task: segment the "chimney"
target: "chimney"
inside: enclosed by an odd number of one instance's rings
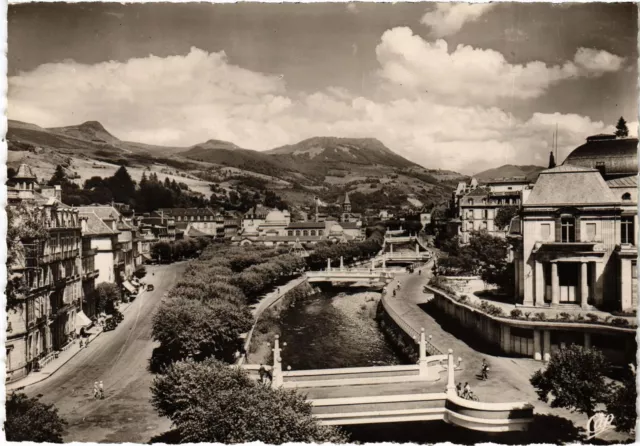
[[[84,233],[86,233],[87,229],[87,217],[80,217],[81,228],[81,232]]]
[[[58,201],[62,201],[62,190],[60,185],[55,185],[54,188],[54,199],[55,197]]]

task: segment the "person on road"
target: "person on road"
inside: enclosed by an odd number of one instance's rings
[[[456,392],[458,397],[462,397],[463,391],[462,384],[460,381],[456,386]]]
[[[99,383],[99,395],[100,399],[104,399],[104,392],[103,383],[101,380]]]
[[[482,362],[481,375],[481,379],[483,380],[487,380],[488,378],[488,374],[489,368],[488,364],[484,358]]]
[[[263,364],[260,364],[260,367],[258,371],[261,383],[264,383],[266,374],[266,370]]]
[[[94,399],[98,399],[99,397],[99,384],[98,382],[94,382]]]
[[[419,270],[418,273],[419,277],[421,274],[422,270]]]

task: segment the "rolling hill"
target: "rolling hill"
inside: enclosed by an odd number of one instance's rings
[[[331,197],[349,192],[394,194],[400,190],[408,197],[405,205],[435,202],[448,195],[453,185],[451,180],[461,174],[427,169],[396,154],[375,138],[359,138],[315,137],[264,152],[244,149],[230,142],[213,139],[190,147],[167,147],[120,140],[97,121],[89,121],[81,124],[47,129],[32,124],[10,120],[7,135],[10,150],[20,157],[19,153],[29,153],[29,159],[38,160],[44,172],[53,168],[63,158],[68,165],[73,158],[86,160],[89,164],[80,169],[79,177],[84,178],[84,171],[93,169],[92,161],[114,165],[125,163],[133,169],[145,169],[158,165],[167,171],[171,168],[181,177],[224,183],[226,188],[234,186],[225,178],[244,177],[257,177],[281,191],[283,196],[290,196],[306,202],[315,195]]]

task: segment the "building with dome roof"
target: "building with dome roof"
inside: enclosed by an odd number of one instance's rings
[[[638,138],[618,138],[614,135],[596,135],[587,138],[586,143],[578,147],[571,152],[564,161],[563,165],[572,165],[592,168],[600,171],[605,180],[630,176],[638,173]]]
[[[594,308],[614,311],[633,311],[637,306],[637,151],[637,138],[616,139],[607,135],[588,137],[587,142],[573,151],[561,166],[543,171],[531,191],[524,191],[521,216],[512,223],[509,236],[514,246],[514,258],[516,273],[516,286],[519,302],[527,306],[548,306],[573,305],[585,309]]]

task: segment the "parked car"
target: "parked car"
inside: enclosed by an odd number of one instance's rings
[[[148,291],[152,291],[154,290],[154,286],[152,284],[148,284],[146,290]]]

